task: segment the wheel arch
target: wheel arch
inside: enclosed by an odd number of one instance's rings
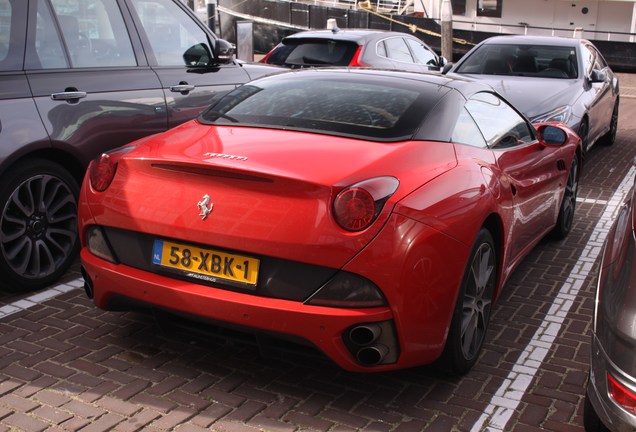
[[[587,152],[591,149],[590,138],[589,113],[585,112],[580,121],[577,130],[575,131],[577,135],[581,138],[581,145],[583,152]],[[580,134],[581,127],[584,123],[586,126],[586,134],[585,138],[581,137]]]
[[[492,236],[497,255],[498,269],[498,274],[496,288],[494,295],[495,300],[497,298],[502,286],[501,280],[502,282],[503,259],[505,252],[504,231],[502,219],[497,213],[492,213],[483,221],[482,227],[488,230]]]
[[[54,148],[47,148],[43,149],[39,149],[22,155],[14,159],[8,159],[0,171],[0,175],[4,174],[7,171],[14,165],[33,159],[42,159],[57,163],[59,165],[68,171],[73,177],[77,181],[78,185],[81,185],[86,168],[73,154]]]

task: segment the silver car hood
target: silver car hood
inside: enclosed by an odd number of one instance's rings
[[[459,76],[466,76],[479,81],[487,83],[503,96],[519,110],[531,119],[536,116],[565,105],[572,105],[581,96],[584,91],[581,80],[532,77],[481,75],[468,74],[464,75],[455,74]]]

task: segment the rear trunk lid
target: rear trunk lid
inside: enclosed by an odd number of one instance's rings
[[[95,200],[89,196],[92,212],[98,224],[153,234],[159,238],[177,239],[182,242],[201,244],[246,253],[300,261],[339,269],[368,243],[379,231],[398,200],[455,165],[456,161],[452,143],[421,142],[380,143],[307,133],[242,127],[216,127],[190,122],[167,133],[159,135],[121,158],[113,184]],[[377,176],[393,176],[401,182],[397,191],[385,205],[376,222],[364,231],[356,233],[347,232],[336,224],[331,215],[334,197],[345,187]]]

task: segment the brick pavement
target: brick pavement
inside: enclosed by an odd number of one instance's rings
[[[239,339],[222,332],[203,334],[172,326],[158,325],[151,317],[138,313],[107,313],[96,309],[80,290],[76,265],[52,291],[19,296],[0,293],[0,431],[205,431],[238,432],[249,431],[467,431],[473,428],[543,321],[565,280],[570,274],[607,202],[636,154],[636,126],[629,123],[636,110],[636,78],[621,75],[622,104],[618,140],[612,148],[594,147],[588,156],[583,177],[574,232],[563,242],[544,241],[530,254],[514,274],[496,306],[484,353],[474,370],[462,378],[444,376],[429,367],[371,375],[346,373],[321,357],[278,348],[263,353],[251,339]],[[506,431],[582,431],[582,405],[589,353],[589,338],[597,262],[568,310],[564,323],[506,426]]]
[[[636,74],[618,73],[621,96],[624,97],[631,98],[636,97]]]

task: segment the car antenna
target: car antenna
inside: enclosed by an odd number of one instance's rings
[[[340,30],[338,26],[337,27],[337,23],[336,19],[332,18],[331,18],[327,20],[327,29],[330,30],[334,33],[338,33]]]

